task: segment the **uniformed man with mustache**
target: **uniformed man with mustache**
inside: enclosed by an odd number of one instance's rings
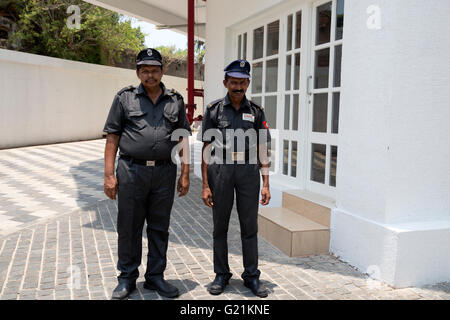
[[[235,60],[225,68],[225,78],[222,82],[228,91],[226,96],[209,104],[205,113],[202,125],[203,156],[202,161],[202,173],[203,183],[202,198],[205,204],[213,210],[213,254],[215,278],[207,290],[213,295],[222,294],[232,275],[228,263],[227,231],[235,193],[241,232],[244,271],[241,276],[246,287],[250,288],[255,295],[261,297],[267,297],[268,291],[259,279],[257,236],[258,226],[257,222],[260,185],[260,170],[262,174],[261,204],[266,205],[270,202],[269,175],[269,166],[267,144],[270,140],[270,134],[262,107],[247,99],[245,94],[250,83],[250,63],[245,60]]]

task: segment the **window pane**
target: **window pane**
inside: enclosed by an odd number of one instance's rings
[[[336,20],[337,18],[336,27],[336,40],[339,40],[343,38],[343,34],[344,14],[344,0],[339,0],[337,1],[337,5]]]
[[[327,108],[328,96],[327,92],[322,94],[315,94],[314,96],[313,115],[313,132],[326,132],[327,130]]]
[[[241,59],[241,51],[242,37],[240,34],[238,37],[238,59]]]
[[[293,25],[293,16],[292,14],[288,16],[288,21],[287,38],[287,49],[288,51],[292,49],[292,35],[293,29],[292,31]]]
[[[286,95],[285,98],[285,106],[284,111],[285,109],[284,118],[284,128],[285,130],[289,130],[290,128],[290,95]]]
[[[295,48],[300,48],[301,46],[301,30],[302,14],[300,10],[296,15],[296,33],[295,44]]]
[[[247,33],[244,33],[243,38],[243,59],[247,59]]]
[[[316,51],[315,58],[315,77],[314,86],[316,89],[319,88],[327,88],[328,86],[329,72],[329,54],[330,48],[320,50]]]
[[[338,91],[337,93],[333,93],[332,116],[332,133],[338,133],[339,117],[340,96],[340,94]]]
[[[265,98],[265,105],[264,107],[265,113],[269,128],[274,129],[276,129],[277,115],[277,97],[275,96],[268,96],[266,97]]]
[[[289,141],[285,140],[283,140],[283,173],[284,175],[288,175],[288,171],[289,155]]]
[[[291,154],[291,175],[292,177],[296,177],[297,169],[297,141],[292,141]]]
[[[326,152],[326,145],[318,144],[312,144],[311,161],[311,180],[316,182],[323,183],[325,182],[325,174]]]
[[[332,1],[322,5],[317,8],[316,17],[316,46],[324,43],[330,42],[331,19]]]
[[[290,55],[289,54],[286,58],[286,75],[285,88],[286,90],[290,90],[291,88],[291,66],[292,56]]]
[[[267,28],[268,31],[267,48],[266,52],[267,56],[272,56],[270,55],[278,54],[279,46],[279,20],[269,24]]]
[[[331,146],[331,156],[330,175],[330,186],[336,187],[336,177],[337,159],[337,146]]]
[[[262,91],[262,70],[263,64],[264,63],[261,62],[253,64],[252,69],[252,82],[251,80],[252,86],[252,93],[261,93]]]
[[[299,95],[297,94],[294,95],[293,106],[293,119],[292,121],[293,125],[292,130],[298,130],[299,126],[298,127],[299,117]]]
[[[342,45],[340,45],[335,47],[335,52],[334,71],[334,87],[340,87],[341,85],[341,70],[342,50]]]
[[[263,51],[264,31],[264,27],[260,27],[260,28],[254,30],[253,33],[253,59],[258,59],[263,57]]]
[[[298,90],[300,85],[300,62],[301,64],[300,57],[300,53],[296,53],[298,54],[295,54],[295,60],[294,77],[294,90]]]
[[[277,91],[277,87],[278,69],[278,59],[275,59],[267,61],[266,66],[266,81],[265,79],[266,85],[266,92],[273,92]]]

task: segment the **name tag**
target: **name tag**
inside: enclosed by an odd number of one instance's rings
[[[252,122],[252,123],[254,122],[254,118],[256,118],[251,114],[244,113],[243,116],[243,120]]]

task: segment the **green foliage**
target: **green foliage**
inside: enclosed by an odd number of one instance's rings
[[[93,5],[80,0],[16,0],[12,1],[19,12],[18,27],[9,40],[10,44],[22,51],[72,60],[111,65],[116,61],[121,61],[122,56],[131,51],[136,54],[144,48],[145,35],[141,32],[140,28],[132,28],[131,22],[125,19],[119,14]],[[68,28],[66,23],[71,14],[67,14],[67,8],[72,5],[76,5],[80,8],[81,18],[80,28]]]

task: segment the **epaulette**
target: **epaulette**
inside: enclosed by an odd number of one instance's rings
[[[263,110],[264,110],[264,107],[257,104],[250,100],[250,103],[254,106],[255,106],[260,109]]]
[[[179,99],[183,99],[183,97],[179,92],[174,89],[170,89],[169,92],[174,95]]]
[[[120,90],[117,94],[118,95],[119,95],[127,91],[130,91],[135,89],[135,87],[131,85],[129,86],[124,88]]]
[[[214,101],[207,105],[208,108],[210,108],[216,105],[224,99],[222,98],[223,99],[218,99]]]

